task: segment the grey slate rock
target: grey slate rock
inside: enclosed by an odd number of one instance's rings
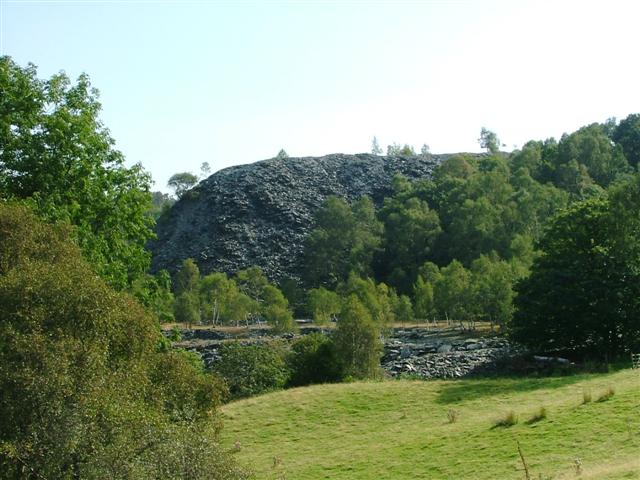
[[[241,269],[256,265],[262,268],[271,281],[276,281],[284,277],[298,278],[305,238],[313,227],[314,214],[328,196],[338,196],[351,202],[365,195],[370,196],[378,207],[391,192],[391,185],[394,175],[400,173],[411,179],[429,178],[435,166],[452,155],[442,155],[385,157],[366,154],[349,155],[335,154],[322,157],[312,157],[263,160],[252,164],[230,167],[215,173],[188,192],[159,220],[156,229],[157,239],[149,244],[152,254],[152,271],[167,269],[174,273],[185,258],[193,258],[203,274],[218,270],[231,274]]]

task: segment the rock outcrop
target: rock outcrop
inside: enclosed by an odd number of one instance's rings
[[[313,226],[314,214],[327,197],[333,195],[352,201],[365,195],[370,196],[378,206],[391,191],[391,183],[394,175],[400,173],[411,179],[429,177],[435,166],[452,155],[435,155],[404,157],[385,157],[366,154],[350,155],[335,154],[321,157],[290,158],[265,160],[253,164],[231,167],[215,173],[186,194],[158,221],[157,238],[150,246],[153,254],[152,269],[156,271],[163,268],[174,272],[183,259],[191,257],[196,261],[202,272],[223,271],[230,274],[240,269],[255,265],[260,266],[271,280],[299,276],[301,255],[305,238]]]

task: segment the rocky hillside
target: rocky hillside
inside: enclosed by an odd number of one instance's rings
[[[378,206],[389,192],[394,174],[400,173],[410,178],[428,177],[432,172],[433,167],[451,155],[436,155],[408,157],[387,157],[365,154],[351,155],[335,154],[322,157],[271,159],[252,164],[232,167],[219,171],[202,182],[174,205],[172,209],[159,220],[157,227],[157,239],[151,246],[153,254],[152,269],[157,270],[165,268],[173,272],[183,259],[191,257],[197,262],[202,272],[223,271],[229,273],[254,265],[260,266],[271,280],[278,280],[284,277],[298,277],[300,259],[305,237],[313,226],[313,214],[328,196],[335,195],[351,201],[365,195],[370,196]]]

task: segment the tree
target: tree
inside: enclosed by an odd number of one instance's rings
[[[350,295],[345,302],[341,312],[333,338],[337,356],[342,366],[343,376],[354,378],[373,378],[378,376],[380,367],[379,363],[382,351],[382,344],[380,340],[380,332],[366,308],[355,295]]]
[[[542,255],[534,261],[530,276],[517,284],[516,312],[509,328],[512,338],[533,348],[543,350],[565,349],[592,352],[604,356],[616,356],[640,345],[640,236],[640,220],[636,209],[640,198],[640,180],[637,176],[611,189],[607,196],[597,197],[575,204],[559,215],[552,223],[541,241]]]
[[[211,173],[211,168],[209,163],[204,161],[201,165],[200,169],[201,173],[201,177],[202,179],[206,179]]]
[[[146,242],[153,237],[153,219],[149,214],[151,198],[149,190],[151,179],[139,164],[126,169],[123,154],[113,147],[115,142],[99,118],[101,106],[98,100],[98,91],[92,87],[88,75],[82,74],[74,85],[63,72],[45,80],[38,79],[36,67],[31,64],[22,69],[8,57],[0,57],[0,174],[0,199],[13,198],[28,201],[40,216],[50,222],[67,221],[76,227],[73,234],[86,257],[98,273],[114,287],[122,290],[149,268],[150,255],[145,249]]]
[[[372,201],[366,196],[357,201],[350,207],[346,201],[337,197],[329,197],[316,214],[316,226],[307,238],[304,252],[305,278],[307,285],[315,287],[322,286],[334,289],[340,281],[346,280],[350,272],[354,271],[360,275],[367,276],[372,273],[371,263],[375,254],[380,247],[382,226],[375,216],[375,211]]]
[[[167,186],[174,190],[175,195],[180,199],[185,195],[185,193],[195,186],[198,182],[198,177],[190,172],[181,172],[175,174],[171,176],[167,184]]]
[[[503,328],[508,324],[512,317],[513,311],[513,271],[510,264],[501,260],[495,255],[482,255],[471,264],[471,287],[473,299],[473,308],[480,317],[490,322],[492,326],[496,324]]]
[[[372,142],[371,153],[374,155],[380,155],[383,153],[382,149],[379,144],[377,139],[374,135]]]
[[[619,123],[619,124],[614,130],[612,136],[613,141],[622,148],[622,150],[629,164],[635,169],[637,169],[640,158],[640,114],[631,114]]]
[[[438,312],[442,318],[446,318],[450,320],[457,320],[461,322],[470,318],[472,310],[472,303],[470,300],[470,277],[469,273],[458,260],[454,260],[447,266],[441,269],[441,274],[434,286],[434,299]]]
[[[281,149],[278,153],[276,157],[276,159],[281,160],[288,158],[289,158],[289,156],[287,152],[283,149]]]
[[[205,478],[234,479],[246,477],[217,446],[219,426],[216,411],[226,390],[217,378],[204,372],[193,356],[180,351],[159,349],[161,337],[156,320],[128,294],[116,292],[97,277],[74,243],[69,225],[44,225],[28,208],[1,203],[0,210],[0,360],[0,478]]]
[[[419,319],[427,321],[435,317],[436,311],[434,300],[434,292],[432,283],[423,280],[422,276],[418,276],[414,289],[415,307],[415,316]]]
[[[495,154],[499,153],[500,143],[497,134],[489,130],[484,127],[482,127],[479,140],[478,141],[481,147],[487,150],[490,154]]]
[[[380,217],[384,224],[384,264],[389,272],[388,281],[401,292],[410,292],[417,276],[417,270],[429,257],[436,240],[441,232],[440,222],[437,212],[430,209],[427,202],[417,197],[410,183],[405,184],[403,188],[396,182],[397,188],[393,196],[385,199],[384,204],[380,212]]]
[[[308,306],[309,310],[312,314],[314,320],[318,325],[323,325],[336,318],[341,309],[341,302],[338,294],[323,287],[315,289],[310,289],[308,297]]]
[[[430,147],[426,143],[422,145],[421,150],[421,155],[424,157],[426,157],[430,155]]]
[[[184,293],[195,293],[197,292],[200,280],[200,272],[198,266],[192,258],[188,258],[182,261],[181,267],[175,275],[174,277],[175,287],[174,285],[175,294],[178,295]]]

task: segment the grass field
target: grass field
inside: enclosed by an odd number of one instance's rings
[[[393,381],[313,386],[278,392],[228,404],[223,409],[223,442],[229,450],[237,443],[237,460],[254,468],[257,479],[381,479],[525,479],[525,473],[518,451],[518,441],[528,465],[531,479],[640,479],[640,370],[625,370],[614,373],[531,379],[490,379],[447,381]],[[496,422],[510,413],[519,420],[515,425],[497,427]],[[616,392],[606,400],[597,400],[610,389]],[[536,420],[542,406],[547,416]]]

